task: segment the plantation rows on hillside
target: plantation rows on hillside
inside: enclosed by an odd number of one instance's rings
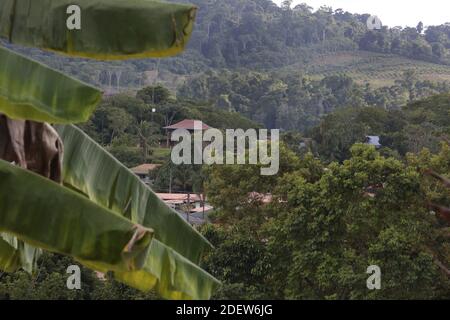
[[[292,72],[292,70],[298,70],[315,78],[321,78],[333,75],[347,75],[353,78],[357,83],[362,84],[368,83],[375,87],[380,87],[394,84],[396,80],[401,79],[405,71],[413,69],[419,80],[425,80],[441,82],[444,81],[450,81],[450,66],[439,65],[405,58],[390,54],[384,54],[361,51],[352,51],[318,55],[306,63],[293,65],[282,69],[286,73]]]

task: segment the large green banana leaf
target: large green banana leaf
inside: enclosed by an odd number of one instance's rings
[[[126,217],[133,222],[154,229],[154,237],[197,265],[203,253],[211,248],[211,244],[176,212],[159,199],[154,192],[135,175],[81,130],[73,125],[59,125],[55,127],[64,143],[63,176],[63,183],[83,193],[91,200],[98,204]]]
[[[139,226],[107,209],[97,205],[78,193],[31,172],[0,160],[0,232],[5,232],[22,240],[33,246],[55,252],[72,256],[91,265],[96,269],[104,269],[123,272],[138,270],[144,265],[147,258],[152,236],[152,231]]]
[[[148,291],[154,289],[163,297],[169,299],[182,299],[186,300],[193,299],[209,299],[212,293],[218,285],[217,281],[198,267],[163,244],[153,238],[150,248],[150,252],[146,262],[141,270],[124,272],[115,271],[114,275],[116,279],[137,289],[144,291]],[[31,273],[37,268],[36,263],[42,251],[19,240],[15,237],[4,234],[2,236],[7,236],[15,242],[15,246],[0,237],[0,270],[8,272],[14,272],[21,268]],[[95,270],[100,270],[104,272],[109,272],[106,268],[100,269],[94,264],[80,260],[81,263]]]
[[[123,217],[88,200],[85,196],[28,171],[23,170],[4,161],[0,161],[0,231],[7,232],[32,245],[51,251],[69,255],[90,268],[104,272],[113,271],[116,279],[138,289],[146,291],[155,288],[163,297],[171,299],[208,299],[218,285],[218,281],[190,261],[155,238],[151,243],[139,241],[129,253],[124,251],[133,237],[136,224]],[[180,226],[175,223],[167,232],[176,235],[178,230],[186,237],[185,241],[195,247],[199,242],[209,244],[187,224]],[[18,267],[17,254],[8,247],[4,250],[0,250],[0,255],[4,265],[2,269],[10,270]],[[183,226],[194,232],[190,237],[182,231]],[[68,126],[76,133],[81,132],[76,127]],[[23,255],[23,250],[18,251]]]
[[[164,57],[176,54],[184,50],[186,44],[192,32],[196,10],[193,5],[169,3],[150,0],[56,0],[1,0],[0,5],[0,37],[14,43],[47,49],[72,55],[100,59],[115,59],[157,57]],[[70,30],[66,27],[69,16],[66,9],[71,5],[78,5],[81,10],[81,30]]]
[[[97,89],[49,68],[39,63],[0,46],[0,112],[13,119],[26,119],[40,122],[61,123],[70,123],[87,121],[98,103],[100,102],[102,94]]]
[[[123,215],[132,221],[154,230],[154,238],[148,259],[142,270],[129,272],[115,272],[116,279],[140,290],[146,291],[154,287],[164,297],[175,299],[208,299],[220,283],[197,266],[204,251],[211,249],[210,243],[194,229],[177,213],[166,205],[136,176],[82,131],[73,125],[55,126],[65,146],[65,151],[63,163],[63,181],[67,186],[80,192],[96,203]]]
[[[31,245],[55,252],[72,256],[81,263],[95,270],[105,272],[112,271],[117,279],[140,290],[149,290],[155,288],[163,297],[171,299],[208,299],[219,282],[188,260],[152,237],[153,231],[141,227],[107,209],[97,205],[78,193],[35,174],[0,160],[0,231],[9,233],[0,237],[0,269],[10,272],[24,266],[24,261],[36,261],[36,250]],[[15,237],[27,242],[18,241]]]

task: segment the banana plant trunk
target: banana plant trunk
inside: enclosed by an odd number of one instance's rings
[[[14,120],[7,117],[6,115],[0,114],[0,159],[4,160],[31,171],[56,182],[61,183],[62,179],[62,168],[63,154],[64,150],[62,141],[55,129],[50,124],[37,122],[29,120]]]

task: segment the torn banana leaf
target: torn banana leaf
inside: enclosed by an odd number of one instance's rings
[[[131,271],[114,271],[112,274],[116,280],[141,291],[146,292],[153,290],[159,294],[162,298],[173,300],[208,300],[220,284],[216,279],[202,269],[157,240],[153,238],[150,248],[149,255],[142,269]],[[89,268],[106,273],[108,269],[98,269],[83,261],[79,261]]]
[[[0,231],[15,236],[29,244],[53,252],[68,255],[78,260],[86,261],[97,269],[105,269],[124,272],[140,269],[145,264],[148,254],[152,237],[152,231],[139,226],[107,209],[93,203],[81,195],[45,178],[4,161],[0,159]]]
[[[186,4],[179,4],[148,0],[44,0],[2,0],[0,4],[0,36],[12,43],[42,48],[71,55],[105,60],[133,58],[164,57],[174,55],[184,50],[192,32],[196,11],[196,7]],[[78,17],[76,11],[67,12],[70,5],[76,5],[81,9]],[[79,30],[76,22],[81,21]],[[70,25],[76,28],[68,28],[68,20]]]
[[[127,168],[78,128],[72,125],[57,125],[56,129],[64,143],[63,172],[63,183],[72,188],[86,195],[90,200],[119,214],[124,216],[133,222],[154,229],[154,237],[197,265],[203,253],[212,248],[211,244],[176,212],[159,199],[155,193]]]
[[[0,47],[0,113],[4,113],[10,118],[32,120],[39,122],[60,123],[74,123],[87,121],[102,97],[102,93],[95,88],[43,65],[5,48]]]
[[[142,270],[126,272],[114,272],[115,279],[130,286],[145,292],[153,289],[162,297],[173,300],[208,300],[220,284],[215,278],[173,250],[157,240],[153,239],[150,249],[150,254]]]
[[[154,230],[154,237],[148,259],[141,270],[126,272],[114,272],[115,279],[143,291],[147,291],[154,288],[161,296],[170,299],[209,299],[214,291],[220,285],[217,280],[197,266],[203,253],[211,248],[211,244],[185,221],[182,217],[163,202],[136,176],[100,146],[74,125],[61,126],[55,126],[65,144],[65,151],[63,163],[63,181],[67,186],[80,192],[96,203],[128,218],[132,221]]]

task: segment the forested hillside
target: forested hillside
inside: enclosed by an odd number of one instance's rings
[[[405,71],[393,85],[376,88],[367,83],[363,85],[358,83],[351,77],[345,74],[326,76],[320,79],[316,79],[297,73],[292,72],[288,74],[235,71],[235,72],[224,70],[220,72],[209,72],[204,75],[194,78],[179,89],[179,96],[191,99],[200,99],[214,104],[217,108],[229,111],[236,111],[269,128],[279,128],[285,130],[303,131],[317,124],[323,116],[343,107],[376,107],[388,110],[397,110],[409,102],[449,91],[450,83],[444,82],[420,81],[415,70]]]
[[[366,23],[370,13],[353,14],[336,8],[323,7],[316,11],[305,5],[299,5],[291,9],[277,6],[270,0],[188,0],[199,7],[196,27],[186,52],[179,56],[164,60],[150,59],[133,61],[125,63],[106,63],[64,58],[36,50],[27,49],[23,51],[52,66],[70,73],[81,79],[103,87],[113,92],[118,90],[133,89],[160,82],[174,89],[192,76],[213,69],[223,68],[232,69],[248,69],[258,71],[266,71],[294,65],[296,70],[323,74],[335,70],[334,66],[324,67],[321,59],[317,60],[317,56],[323,54],[340,55],[343,51],[347,54],[365,52],[380,54],[392,54],[396,56],[443,65],[450,65],[450,25],[431,26],[426,29],[418,20],[418,28],[384,28],[380,30],[368,30]],[[441,67],[436,73],[441,75],[438,79],[450,77],[450,69]],[[366,79],[371,79],[370,70],[362,70],[363,74],[367,75]],[[396,65],[408,64],[408,60],[399,60]],[[351,68],[341,71],[352,72]]]
[[[343,50],[362,50],[396,54],[414,59],[446,64],[450,64],[450,25],[428,27],[425,31],[423,23],[418,22],[417,28],[384,28],[372,31],[365,26],[371,12],[362,12],[358,14],[351,14],[338,8],[322,7],[314,12],[308,5],[300,4],[291,9],[286,6],[279,8],[271,0],[232,0],[226,1],[195,0],[189,1],[199,6],[199,21],[190,50],[200,53],[208,65],[218,67],[274,68],[297,62],[301,59],[307,59],[318,53],[331,52]],[[293,1],[284,1],[288,4]]]
[[[380,30],[369,30],[366,25],[369,13],[354,14],[335,8],[323,7],[316,11],[305,5],[298,5],[292,8],[285,6],[279,7],[269,0],[191,0],[199,7],[197,23],[187,50],[181,55],[166,60],[150,59],[125,62],[102,62],[64,57],[33,49],[16,48],[20,51],[56,68],[104,89],[105,93],[131,92],[132,96],[143,87],[161,84],[181,98],[200,102],[226,111],[237,112],[266,127],[287,130],[304,131],[318,124],[323,116],[342,107],[371,106],[394,111],[411,101],[450,91],[450,25],[424,27],[419,21],[417,28],[390,28],[384,27]]]

